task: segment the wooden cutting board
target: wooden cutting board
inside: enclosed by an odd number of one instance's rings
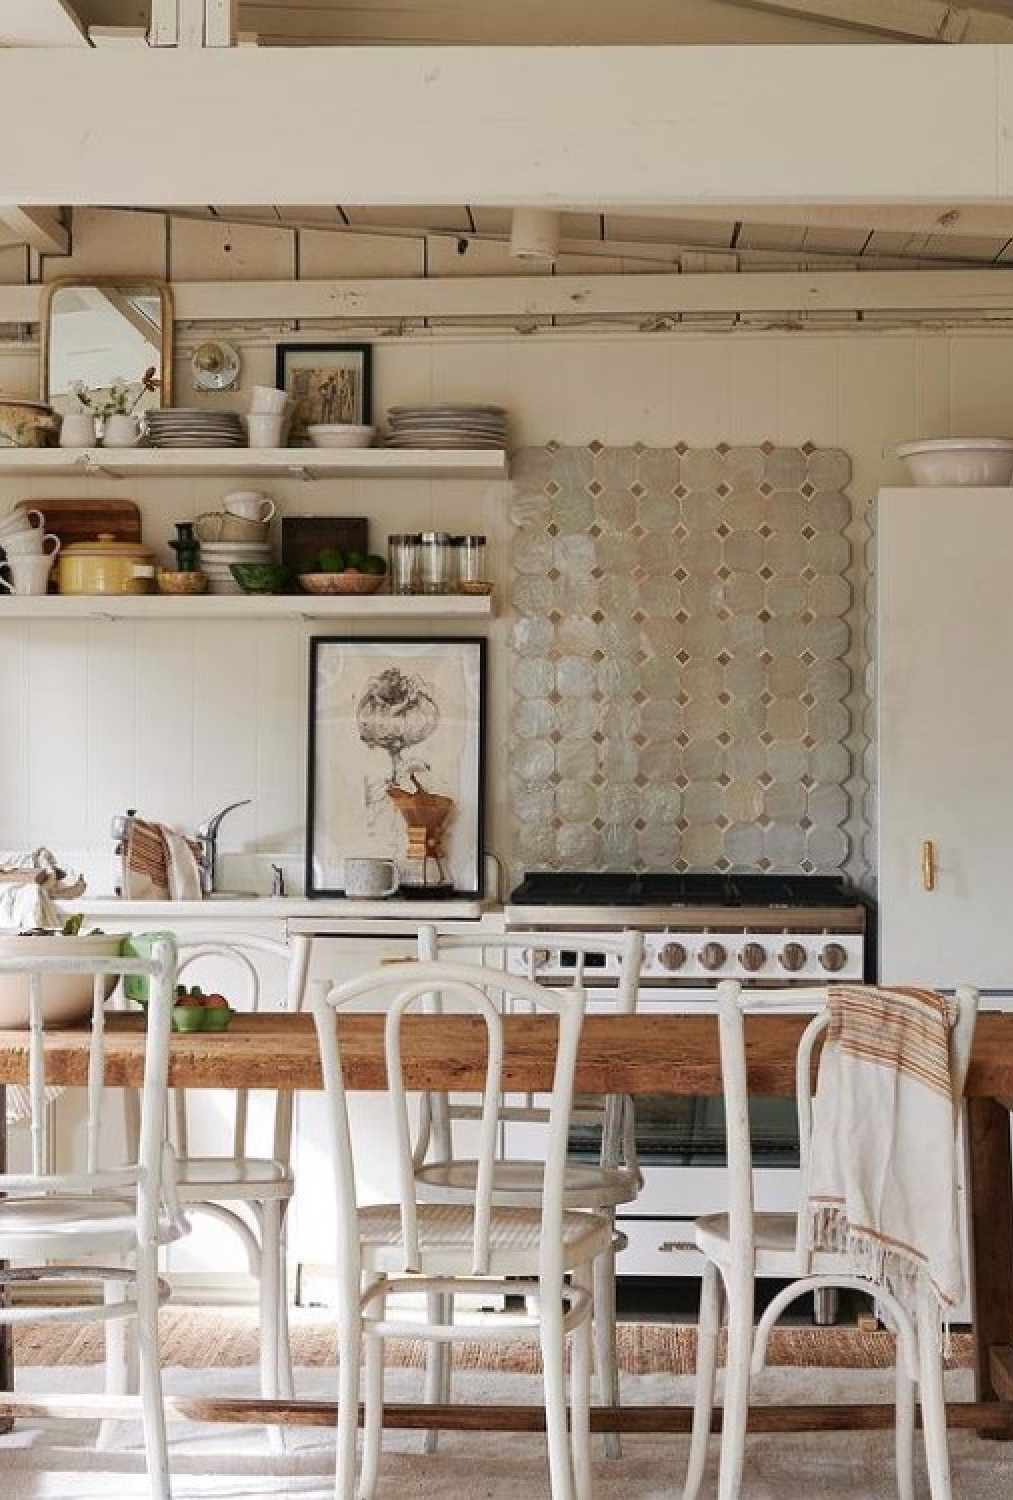
[[[45,530],[59,538],[62,547],[73,543],[93,541],[101,534],[109,534],[115,541],[136,542],[141,541],[141,517],[139,507],[135,502],[123,499],[73,498],[46,499],[46,498],[22,500],[16,508],[40,511],[45,519]]]
[[[352,517],[296,516],[282,518],[281,562],[293,574],[316,571],[320,550],[338,548],[343,552],[356,551],[365,555],[368,551],[368,519]]]

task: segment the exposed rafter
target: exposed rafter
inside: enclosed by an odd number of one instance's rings
[[[67,0],[5,0],[0,9],[0,47],[58,47],[88,45],[86,30]]]
[[[40,207],[32,208],[15,205],[0,204],[0,222],[10,230],[18,242],[26,244],[42,254],[66,255],[69,251],[70,242],[69,231],[60,211]]]
[[[939,0],[725,0],[741,8],[775,13],[810,21],[819,21],[899,39],[943,43],[992,43],[1013,41],[1013,19],[971,7],[943,3]]]

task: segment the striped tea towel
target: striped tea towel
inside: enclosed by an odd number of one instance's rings
[[[808,1187],[810,1243],[814,1248],[845,1249],[855,1255],[863,1271],[909,1303],[918,1270],[925,1270],[944,1314],[962,1300],[963,1284],[958,1230],[955,1111],[950,1065],[950,1011],[946,997],[925,989],[838,985],[830,987],[830,1022],[820,1062],[815,1099]]]

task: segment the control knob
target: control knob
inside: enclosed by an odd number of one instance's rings
[[[834,942],[828,942],[819,953],[819,961],[822,967],[829,972],[839,972],[847,962],[848,956],[847,951],[842,944]]]
[[[799,942],[787,942],[779,955],[779,960],[782,967],[789,972],[797,972],[804,967],[807,957],[806,948]]]
[[[739,954],[739,962],[744,969],[750,972],[754,972],[760,969],[766,961],[767,954],[765,949],[759,942],[751,941],[745,944]]]
[[[709,941],[702,946],[699,953],[699,962],[705,970],[713,972],[721,968],[727,960],[727,952],[723,945],[715,941]]]
[[[664,969],[668,971],[674,971],[684,966],[687,960],[687,951],[683,944],[673,941],[664,943],[658,951],[657,956],[657,962]]]

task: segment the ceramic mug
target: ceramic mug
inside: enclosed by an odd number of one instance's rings
[[[60,540],[55,534],[43,532],[40,528],[29,527],[13,533],[5,533],[0,539],[0,543],[9,558],[29,557],[45,553],[52,558],[60,549]],[[52,548],[45,546],[49,541],[54,544]]]
[[[282,389],[255,384],[252,388],[250,409],[252,414],[271,414],[282,415],[287,411],[289,404],[289,398],[286,392]]]
[[[53,555],[43,553],[35,556],[23,556],[10,559],[2,565],[3,571],[11,577],[0,577],[0,588],[17,595],[43,595],[47,593],[49,577],[53,562]]]
[[[397,864],[393,861],[381,858],[356,857],[344,859],[344,887],[346,898],[379,899],[392,895],[398,890],[400,882]]]
[[[37,510],[32,509],[18,508],[8,513],[0,519],[0,546],[4,536],[24,531],[28,527],[44,527],[45,522],[43,514]],[[32,517],[36,518],[33,522]]]
[[[250,448],[274,448],[282,446],[285,417],[283,413],[251,412],[247,418],[248,439]]]
[[[63,416],[58,441],[60,447],[79,447],[94,446],[97,441],[95,416],[88,412],[70,412]]]
[[[262,492],[246,490],[226,494],[223,498],[222,505],[225,512],[241,519],[265,523],[270,521],[276,513],[275,502]]]

